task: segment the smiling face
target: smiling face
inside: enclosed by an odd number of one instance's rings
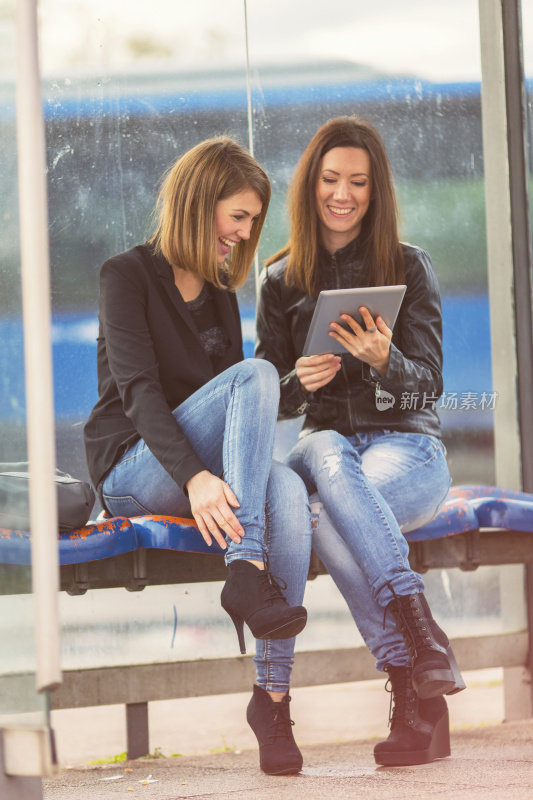
[[[359,235],[363,219],[369,207],[371,195],[371,166],[368,152],[362,148],[348,147],[337,147],[328,151],[321,160],[315,194],[316,206],[322,243],[331,254],[343,247]]]
[[[241,241],[249,239],[253,223],[260,215],[262,208],[261,200],[253,190],[247,188],[217,202],[215,209],[215,222],[217,242],[217,259],[219,263],[223,263],[233,247]]]

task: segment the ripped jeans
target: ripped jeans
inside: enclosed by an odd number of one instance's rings
[[[394,596],[422,592],[424,587],[421,577],[411,569],[408,560],[408,544],[401,532],[418,528],[434,516],[446,497],[450,482],[444,447],[439,439],[423,434],[377,431],[345,437],[334,431],[321,431],[306,436],[297,443],[287,458],[287,462],[303,479],[310,493],[313,518],[313,547],[343,595],[365,642],[377,660],[377,668],[383,670],[388,665],[404,665],[409,663],[408,652],[391,614],[384,615],[384,609]]]

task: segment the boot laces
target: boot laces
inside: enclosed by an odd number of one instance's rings
[[[420,614],[420,610],[416,602],[415,595],[400,596],[395,593],[393,587],[388,584],[394,596],[394,602],[396,605],[396,619],[398,627],[404,638],[411,656],[415,656],[421,650],[425,648],[432,649],[433,638],[427,623],[425,616]],[[385,627],[386,615],[390,604],[384,608],[383,627]]]
[[[295,723],[290,717],[289,705],[290,697],[288,697],[286,702],[274,703],[275,707],[275,711],[272,720],[272,726],[269,735],[271,742],[281,738],[292,739],[293,736],[291,728]]]
[[[413,726],[416,714],[417,696],[411,684],[411,675],[410,670],[405,670],[405,675],[395,677],[394,681],[389,677],[385,686],[385,690],[390,693],[389,716],[388,724],[391,729],[398,725],[406,725]]]
[[[271,601],[280,600],[286,601],[283,591],[287,588],[286,582],[282,579],[273,575],[270,569],[270,565],[267,554],[263,555],[264,568],[261,572],[260,580],[262,581],[265,600]]]

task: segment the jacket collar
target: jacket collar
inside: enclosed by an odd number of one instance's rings
[[[143,247],[148,253],[160,282],[177,312],[187,325],[198,343],[203,350],[197,330],[187,306],[175,284],[172,266],[163,255],[155,252],[152,244],[146,243]],[[222,326],[229,338],[231,348],[238,347],[241,339],[239,315],[235,313],[230,290],[226,290],[213,286],[213,295]]]
[[[334,260],[339,263],[353,260],[356,258],[360,257],[362,250],[361,241],[361,237],[358,236],[343,247],[336,250],[334,254],[330,254],[328,250],[321,245],[319,247],[321,261],[332,261]]]

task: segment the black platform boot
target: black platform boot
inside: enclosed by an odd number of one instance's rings
[[[260,767],[266,774],[275,775],[297,774],[302,768],[303,762],[301,753],[294,739],[292,731],[293,722],[290,718],[290,697],[287,693],[280,702],[274,702],[268,693],[258,686],[254,685],[252,698],[247,709],[247,720],[258,740],[260,757]]]
[[[386,766],[404,766],[428,763],[438,758],[450,756],[449,717],[446,702],[442,696],[423,700],[418,697],[412,685],[412,671],[410,667],[396,667],[392,666],[388,668],[389,677],[386,687],[391,693],[391,703],[392,713],[389,720],[390,730],[389,738],[375,746],[374,755],[376,763]]]
[[[303,606],[289,606],[282,592],[281,587],[265,564],[265,569],[261,570],[249,561],[243,560],[234,560],[228,566],[228,576],[221,593],[221,605],[230,616],[236,628],[241,654],[246,653],[244,637],[243,623],[246,622],[255,638],[262,639],[285,639],[293,637],[304,628],[307,620],[307,612]]]
[[[431,612],[423,593],[395,597],[387,607],[393,614],[411,656],[413,686],[421,699],[428,699],[443,694],[453,694],[465,688],[465,684],[460,672],[448,638],[432,617]]]

